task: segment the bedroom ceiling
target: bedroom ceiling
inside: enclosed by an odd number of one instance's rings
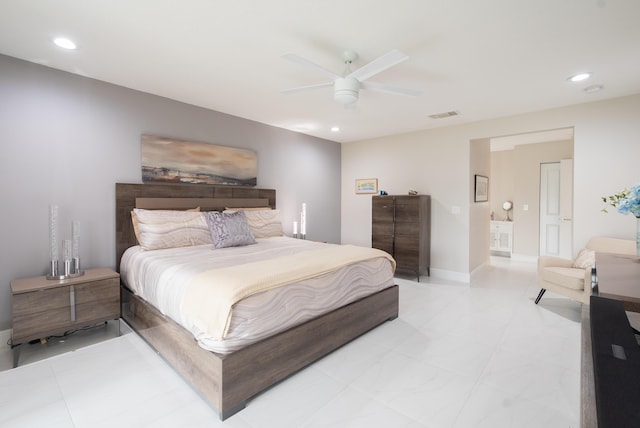
[[[421,0],[370,1],[358,0],[250,0],[230,2],[211,0],[141,0],[117,2],[102,0],[0,0],[0,53],[13,57],[252,120],[340,142],[347,142],[458,124],[640,93],[640,0],[519,0],[515,1]],[[394,49],[407,53],[409,59],[375,76],[375,82],[422,91],[422,95],[413,98],[363,90],[356,108],[347,109],[333,101],[332,88],[282,95],[284,89],[325,82],[324,76],[281,57],[292,52],[337,73],[343,71],[342,53],[347,48],[360,54],[353,70]],[[51,43],[51,39],[64,34],[78,44],[78,50],[66,51]],[[568,82],[567,77],[583,70],[594,73],[589,80],[577,83]],[[460,115],[435,120],[428,116],[454,110]],[[592,85],[603,85],[603,90],[590,93],[583,90]],[[340,132],[330,131],[336,125]]]

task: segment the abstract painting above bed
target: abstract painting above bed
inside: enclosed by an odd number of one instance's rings
[[[251,150],[229,147],[200,142],[186,141],[148,135],[141,135],[141,150],[142,182],[157,182],[246,186],[257,186],[257,153]]]

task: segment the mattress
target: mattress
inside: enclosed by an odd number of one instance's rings
[[[122,280],[131,291],[154,306],[162,313],[190,331],[201,347],[217,353],[226,354],[343,306],[393,285],[393,268],[387,259],[380,257],[349,265],[322,275],[249,296],[233,306],[228,331],[224,339],[219,339],[198,328],[183,309],[184,297],[188,286],[193,278],[205,271],[278,258],[334,245],[284,237],[261,238],[253,245],[216,249],[206,245],[146,251],[137,246],[129,248],[123,255],[120,266]]]

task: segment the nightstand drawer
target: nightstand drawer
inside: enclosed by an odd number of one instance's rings
[[[14,316],[13,321],[13,326],[12,339],[14,343],[20,343],[32,339],[43,338],[56,332],[61,332],[69,326],[71,317],[69,303],[66,307],[50,308],[46,310],[20,316]]]
[[[33,315],[37,313],[64,308],[69,308],[70,304],[70,292],[67,286],[39,290],[34,292],[18,294],[13,296],[13,306],[12,304],[13,317],[22,317],[26,315]]]
[[[119,318],[120,314],[120,289],[119,278],[113,278],[75,286],[75,301],[76,319],[75,323],[89,322],[106,318]]]

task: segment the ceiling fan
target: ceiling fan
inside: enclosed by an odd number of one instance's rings
[[[398,95],[411,96],[419,96],[421,91],[394,87],[379,83],[366,81],[371,77],[404,61],[410,57],[395,49],[354,71],[351,71],[351,65],[358,57],[356,52],[348,50],[343,53],[343,57],[345,65],[345,70],[342,76],[293,53],[284,54],[283,58],[319,72],[333,79],[329,82],[294,88],[282,91],[285,94],[333,86],[334,90],[334,100],[346,106],[354,104],[359,99],[359,90],[364,89]]]

